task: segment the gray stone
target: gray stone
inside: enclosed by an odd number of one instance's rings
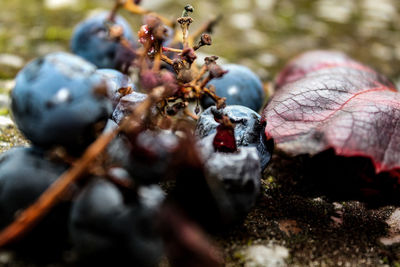
[[[289,256],[289,252],[287,248],[282,246],[269,244],[268,246],[262,245],[256,245],[248,247],[244,253],[244,257],[245,261],[244,266],[247,267],[280,267],[287,266],[285,259]]]

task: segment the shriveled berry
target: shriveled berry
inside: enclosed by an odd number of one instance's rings
[[[210,135],[215,135],[219,123],[214,118],[216,112],[229,117],[234,126],[234,130],[237,147],[252,146],[256,147],[259,155],[262,170],[264,170],[270,160],[273,146],[272,142],[267,142],[264,133],[264,128],[260,121],[261,118],[259,114],[246,107],[237,105],[226,106],[223,110],[218,111],[215,107],[210,107],[201,114],[196,126],[196,134],[200,139]]]
[[[138,104],[144,101],[147,97],[147,95],[142,93],[137,92],[133,92],[123,97],[122,97],[113,112],[112,116],[112,120],[119,124],[122,120],[122,119],[130,114],[131,114],[133,108]]]

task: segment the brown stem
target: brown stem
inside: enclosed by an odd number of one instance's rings
[[[173,64],[173,60],[172,60],[165,55],[163,55],[165,54],[161,55],[161,60],[172,66]]]
[[[156,48],[156,52],[157,51],[154,57],[153,64],[153,68],[151,69],[155,72],[158,72],[160,70],[161,64],[161,58],[163,54],[162,47],[162,45],[158,44]]]
[[[126,0],[123,6],[126,10],[127,10],[132,13],[137,14],[143,15],[150,14],[154,16],[159,18],[164,24],[170,27],[174,27],[174,22],[162,16],[151,11],[145,9],[134,3],[134,1],[130,0]]]
[[[114,5],[109,15],[108,20],[114,22],[115,22],[115,18],[118,11],[123,5],[124,4],[120,1],[122,0],[116,0]]]
[[[211,79],[210,75],[208,76],[201,82],[200,87],[200,88],[204,89],[202,88],[206,88],[205,87]]]
[[[220,97],[218,96],[213,92],[209,89],[205,87],[203,88],[203,92],[211,97],[214,101],[215,102],[218,109],[223,108],[225,106],[225,102],[226,98],[224,97]]]
[[[182,35],[182,41],[183,45],[185,48],[189,46],[188,41],[188,24],[183,24],[181,25]]]
[[[58,203],[64,193],[68,191],[70,185],[76,181],[86,172],[87,168],[106,147],[112,139],[116,136],[120,129],[117,129],[112,132],[102,135],[91,145],[89,147],[75,165],[58,178],[39,198],[36,202],[21,213],[13,223],[1,231],[0,236],[0,247],[3,247],[9,243],[17,239],[34,227],[51,209],[55,205]]]
[[[222,16],[218,16],[206,22],[199,28],[193,33],[189,36],[188,41],[189,39],[189,45],[193,46],[193,45],[195,41],[202,33],[206,32],[210,32],[215,25],[221,20]]]
[[[147,64],[146,57],[147,57],[152,45],[150,41],[147,41],[143,46],[143,48],[140,54],[138,62],[140,69],[143,70],[147,69]]]
[[[207,71],[207,66],[203,65],[202,67],[196,76],[191,83],[192,86],[193,84],[193,86],[198,83],[198,82],[203,76]]]
[[[124,37],[122,36],[120,39],[120,43],[123,47],[127,49],[134,54],[137,55],[137,51],[133,48],[131,43]]]
[[[199,118],[200,117],[194,114],[186,108],[183,110],[183,113],[188,116],[197,121]]]
[[[73,166],[63,174],[41,195],[37,201],[21,213],[16,219],[16,220],[0,232],[0,248],[16,240],[21,237],[31,229],[61,200],[63,195],[67,192],[71,184],[78,180],[85,173],[92,162],[105,150],[107,146],[119,132],[128,128],[131,130],[139,129],[142,116],[142,114],[148,114],[148,111],[151,106],[164,96],[166,89],[163,87],[158,87],[153,89],[151,94],[140,104],[134,110],[122,123],[120,127],[109,133],[104,133],[93,143],[88,147],[81,158],[77,160],[75,165]]]
[[[169,52],[182,53],[183,51],[182,49],[178,49],[169,47],[164,47],[162,48],[164,52]]]

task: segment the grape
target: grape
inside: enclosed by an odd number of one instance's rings
[[[62,52],[56,52],[34,60],[19,72],[16,78],[16,84],[11,96],[12,100],[11,108],[16,124],[26,137],[35,144],[42,147],[50,147],[58,145],[64,146],[70,151],[81,151],[96,138],[98,133],[104,126],[111,112],[111,103],[107,96],[107,85],[100,75],[96,74],[96,67],[90,63],[74,55]]]
[[[116,41],[109,38],[108,29],[106,24],[109,14],[108,12],[104,12],[87,19],[78,24],[75,29],[71,39],[71,48],[72,52],[82,57],[91,62],[100,68],[105,68],[120,69],[125,61],[129,61],[126,56],[131,57],[132,61],[134,56],[129,53],[129,51]],[[122,27],[124,37],[133,44],[135,43],[131,28],[124,18],[118,15],[115,19],[116,24]]]
[[[255,73],[248,68],[237,64],[229,64],[227,65],[222,65],[222,69],[229,71],[222,78],[210,80],[209,85],[215,86],[217,95],[221,97],[226,97],[226,105],[240,105],[245,106],[257,112],[262,107],[265,96],[262,83]],[[204,97],[202,102],[203,108],[208,108],[215,103],[208,97]]]

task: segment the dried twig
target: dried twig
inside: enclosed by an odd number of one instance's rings
[[[62,198],[65,192],[67,192],[70,186],[85,174],[91,163],[105,150],[107,146],[120,131],[125,130],[133,131],[141,126],[142,115],[147,115],[151,107],[157,102],[163,98],[167,90],[163,87],[157,87],[152,90],[151,94],[140,104],[135,108],[131,115],[124,120],[120,127],[109,133],[104,133],[93,143],[88,147],[81,158],[77,160],[75,165],[73,166],[63,174],[40,196],[38,200],[19,215],[14,222],[0,232],[0,248],[18,239],[34,227]]]

